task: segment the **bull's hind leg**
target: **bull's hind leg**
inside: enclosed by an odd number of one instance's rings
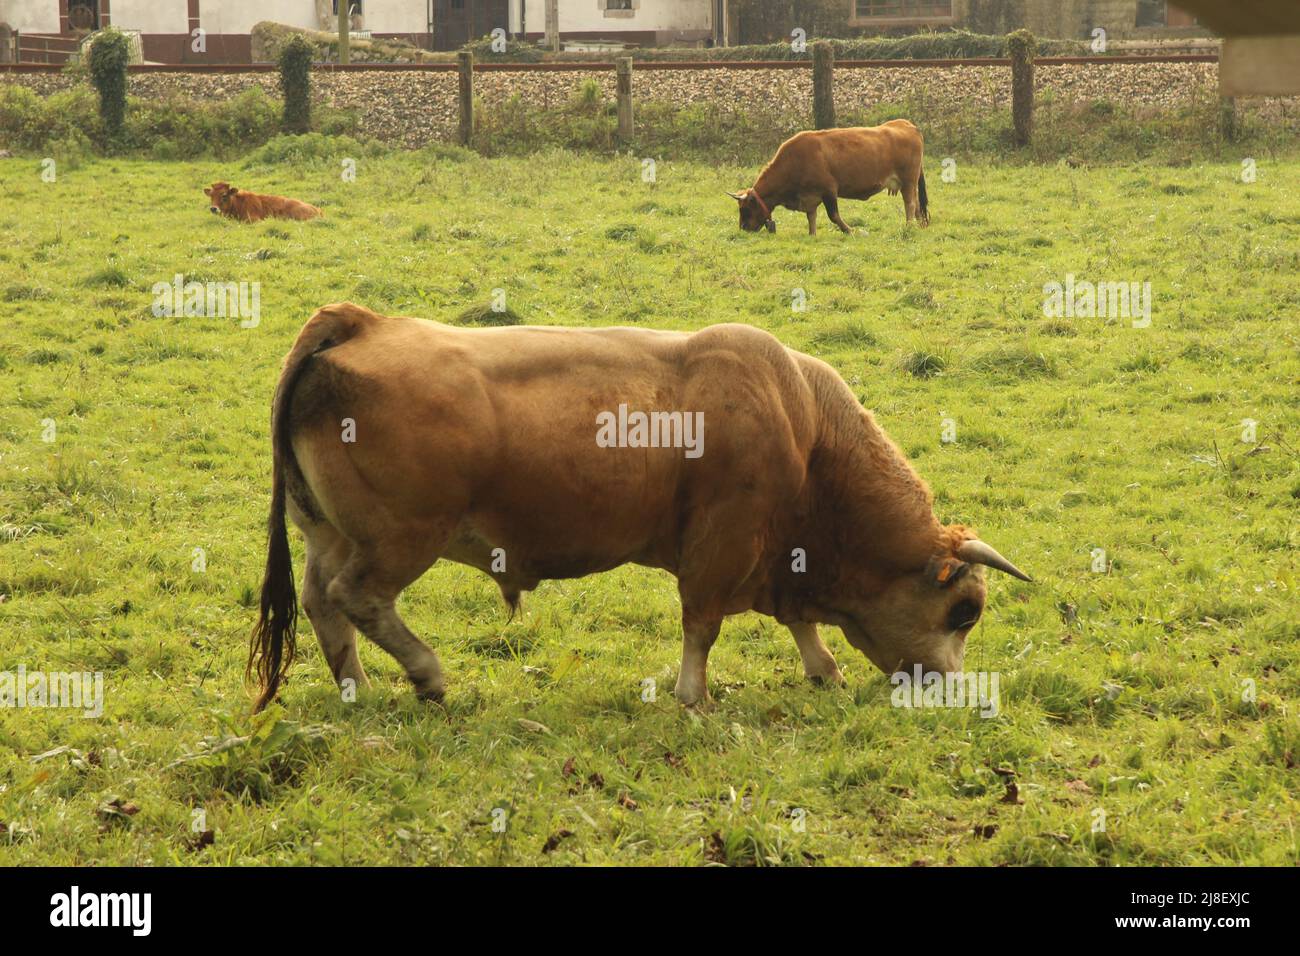
[[[323,654],[336,682],[342,687],[347,679],[353,681],[353,689],[366,686],[368,682],[357,653],[355,628],[342,609],[327,593],[328,584],[343,567],[351,548],[344,538],[327,525],[311,525],[306,533],[306,564],[302,588],[302,606],[311,622]]]
[[[798,622],[788,625],[796,642],[803,664],[806,676],[814,683],[828,685],[842,685],[845,681],[833,656],[818,634],[816,625],[811,623]]]
[[[328,597],[342,607],[349,620],[368,637],[396,659],[422,699],[440,701],[445,693],[445,684],[440,662],[435,652],[411,632],[396,612],[395,601],[402,589],[417,578],[432,562],[420,562],[423,567],[393,560],[393,556],[405,551],[395,542],[389,542],[385,550],[386,560],[363,548],[356,548],[327,588]]]
[[[832,222],[844,233],[849,234],[853,231],[843,221],[839,215],[837,197],[834,195],[826,195],[823,200],[828,215]]]
[[[906,221],[920,220],[920,214],[917,183],[915,177],[910,177],[903,180],[901,188],[902,196],[905,208]]]

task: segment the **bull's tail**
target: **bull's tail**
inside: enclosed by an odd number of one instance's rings
[[[929,224],[928,205],[928,200],[924,174],[922,170],[919,174],[918,183],[919,214],[921,221],[928,225]]]
[[[252,632],[245,676],[250,681],[255,675],[261,687],[253,712],[259,712],[274,698],[295,654],[296,643],[297,601],[285,518],[286,496],[290,481],[303,490],[302,498],[310,497],[295,459],[291,443],[289,404],[294,388],[312,356],[353,336],[359,324],[375,314],[348,302],[320,308],[306,324],[285,361],[273,402],[271,423],[273,459],[272,499],[268,521],[267,559],[261,591],[259,618]]]

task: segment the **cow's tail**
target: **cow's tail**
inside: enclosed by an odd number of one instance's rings
[[[359,322],[374,314],[348,302],[320,308],[306,324],[285,361],[273,402],[271,422],[273,459],[272,499],[268,518],[267,559],[261,591],[259,617],[251,635],[245,674],[247,680],[257,679],[261,687],[253,712],[259,712],[274,698],[295,654],[296,644],[297,601],[285,517],[286,495],[291,481],[305,506],[313,503],[294,456],[290,432],[290,398],[311,357],[355,335]]]
[[[922,222],[929,225],[928,204],[927,193],[925,179],[923,171],[920,171],[918,181],[919,216]]]

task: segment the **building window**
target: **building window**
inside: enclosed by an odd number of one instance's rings
[[[854,10],[855,18],[864,19],[914,19],[944,17],[952,17],[952,0],[854,0]]]
[[[1138,0],[1137,4],[1135,26],[1140,27],[1162,27],[1167,25],[1167,5],[1165,0]]]
[[[348,14],[352,16],[363,13],[363,0],[348,0]],[[338,15],[338,6],[339,0],[333,0],[333,4],[332,8],[334,15]]]
[[[632,0],[606,0],[605,5],[605,10],[622,10],[631,11],[633,8]]]
[[[75,30],[96,30],[99,26],[99,5],[98,0],[70,0],[68,7],[68,24]]]

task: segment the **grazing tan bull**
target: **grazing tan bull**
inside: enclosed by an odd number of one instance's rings
[[[907,220],[926,225],[929,220],[925,179],[922,171],[923,139],[919,130],[908,120],[897,119],[875,127],[847,128],[799,132],[784,142],[750,189],[728,194],[739,202],[741,230],[776,230],[771,211],[781,206],[807,213],[809,233],[815,236],[818,206],[824,205],[831,221],[846,233],[852,232],[839,216],[838,199],[866,199],[885,189],[892,195],[901,191]]]
[[[272,408],[273,480],[267,564],[248,668],[263,681],[258,709],[273,698],[293,655],[296,611],[285,511],[307,539],[302,601],[335,679],[366,683],[355,645],[355,627],[397,659],[422,698],[441,699],[445,682],[437,655],[398,618],[394,600],[441,557],[490,573],[511,605],[543,579],[580,577],[631,562],[672,572],[678,580],[685,643],[675,693],[685,705],[706,701],[706,659],[725,616],[755,609],[790,628],[810,679],[840,683],[843,677],[815,625],[832,624],[886,673],[920,664],[928,671],[959,671],[967,634],[981,616],[987,590],[979,564],[1028,578],[966,528],[938,523],[927,486],[831,367],[748,325],[717,325],[692,334],[625,328],[593,329],[530,327],[465,329],[414,318],[385,317],[349,302],[322,307],[309,319],[285,361]]]

